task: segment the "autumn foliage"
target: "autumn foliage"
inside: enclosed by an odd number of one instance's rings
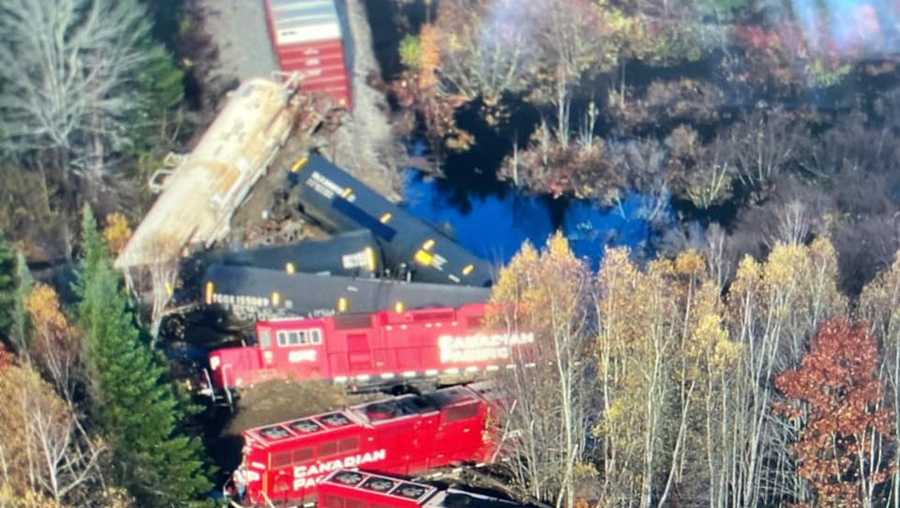
[[[132,230],[126,217],[120,213],[116,212],[109,214],[106,218],[106,226],[103,233],[111,252],[118,254],[126,245],[132,234]]]
[[[797,474],[811,484],[821,505],[850,507],[863,506],[862,499],[871,493],[872,487],[890,478],[890,463],[881,454],[895,438],[892,433],[893,411],[883,406],[884,388],[878,374],[879,356],[876,341],[864,325],[852,324],[847,319],[834,319],[825,323],[812,341],[810,349],[798,369],[786,371],[776,378],[776,386],[790,400],[775,405],[775,412],[794,422],[801,422],[800,438],[792,448],[798,464]]]

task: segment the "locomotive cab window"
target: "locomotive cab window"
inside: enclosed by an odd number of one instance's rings
[[[313,329],[310,330],[279,331],[277,334],[277,339],[279,347],[287,347],[311,344],[321,344],[322,340],[322,332],[318,329]]]
[[[259,346],[262,348],[267,349],[271,348],[271,330],[267,328],[261,328],[259,332],[259,338],[258,336]]]

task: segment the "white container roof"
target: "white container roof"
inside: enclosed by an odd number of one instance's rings
[[[330,40],[341,39],[342,35],[337,11],[333,0],[268,0],[274,30],[275,42],[276,46],[283,46]]]

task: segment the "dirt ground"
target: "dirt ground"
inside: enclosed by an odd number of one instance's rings
[[[364,395],[348,394],[340,387],[326,382],[298,382],[277,380],[263,383],[244,390],[237,404],[236,412],[224,431],[223,435],[237,436],[243,431],[254,427],[332,411],[379,397],[375,395]]]
[[[214,40],[219,51],[220,66],[218,70],[219,75],[228,79],[236,78],[242,80],[257,77],[269,77],[273,71],[279,70],[269,41],[263,4],[263,0],[200,0],[206,13],[205,28]]]

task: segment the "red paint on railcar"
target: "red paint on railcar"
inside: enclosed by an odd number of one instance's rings
[[[344,39],[336,6],[333,0],[265,0],[267,22],[272,46],[282,71],[300,73],[300,91],[312,94],[320,93],[332,97],[338,105],[352,109],[352,84],[345,54]],[[328,81],[328,86],[322,86],[322,80]]]
[[[492,387],[488,382],[442,389],[425,395],[406,395],[351,407],[343,410],[251,429],[243,432],[244,444],[242,465],[232,477],[250,504],[307,500],[316,496],[316,485],[335,470],[357,468],[388,474],[415,475],[435,468],[470,463],[482,463],[492,460],[498,450],[494,429],[489,426],[490,413],[500,408]]]
[[[357,470],[344,469],[332,473],[317,485],[317,508],[462,508],[528,508],[524,505],[491,496],[458,489],[441,487],[417,482],[402,478]]]
[[[257,344],[249,347],[219,349],[210,353],[209,358],[213,388],[218,391],[249,386],[269,379],[326,380],[335,382],[365,385],[374,384],[399,384],[408,379],[444,376],[470,375],[509,367],[528,354],[535,337],[530,333],[491,333],[482,327],[487,304],[471,304],[457,308],[432,308],[401,312],[383,311],[370,314],[346,314],[318,319],[288,319],[257,322]]]

